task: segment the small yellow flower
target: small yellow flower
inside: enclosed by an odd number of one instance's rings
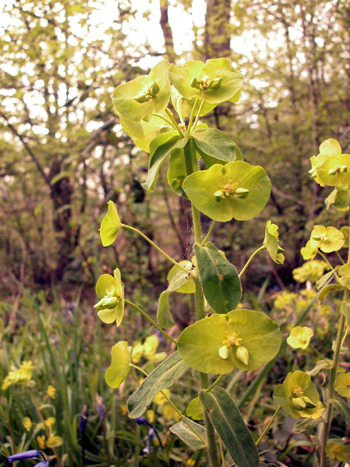
[[[126,415],[128,412],[127,406],[126,405],[122,405],[121,407],[120,405],[120,408],[122,415]]]
[[[195,460],[191,459],[188,459],[186,462],[188,466],[189,465],[191,467],[195,465]]]
[[[54,426],[55,422],[55,418],[54,417],[50,417],[44,421],[44,423],[47,427],[51,428],[53,424]]]
[[[57,436],[52,436],[50,437],[49,437],[46,443],[47,447],[50,448],[56,448],[62,445],[63,444],[63,440],[61,437]]]
[[[180,416],[174,409],[170,404],[165,404],[163,410],[163,415],[166,420],[171,420],[180,421],[181,417]]]
[[[152,423],[154,422],[155,416],[155,412],[152,410],[147,410],[146,412],[146,416],[149,422]]]
[[[50,385],[49,385],[47,389],[47,394],[49,398],[54,399],[55,399],[56,388],[54,386]]]
[[[298,348],[305,349],[309,346],[310,340],[311,338],[314,334],[313,330],[307,327],[306,327],[297,326],[292,329],[288,338],[287,337],[287,342],[292,348],[296,349]]]
[[[45,442],[46,438],[45,435],[41,435],[43,436],[37,436],[37,442],[40,450],[44,450],[46,446]]]
[[[32,422],[30,418],[29,417],[25,417],[22,419],[22,423],[24,427],[28,432],[30,431],[32,426]]]
[[[167,401],[167,400],[160,391],[154,398],[153,402],[157,405],[164,405]],[[169,398],[170,398],[171,394],[170,390],[169,389],[165,389],[161,392],[165,393],[163,394]]]
[[[147,337],[143,345],[144,351],[144,356],[147,358],[152,357],[155,353],[157,349],[159,344],[159,340],[157,336],[156,335],[152,335],[148,337]]]
[[[137,342],[133,348],[132,351],[132,362],[137,364],[138,363],[139,363],[144,351],[144,346],[139,342]]]

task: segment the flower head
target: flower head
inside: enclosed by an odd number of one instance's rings
[[[100,300],[94,307],[99,310],[98,315],[104,323],[111,323],[116,321],[118,327],[121,323],[124,315],[124,285],[121,281],[121,277],[119,269],[115,269],[114,273],[114,277],[108,274],[105,274],[100,277],[96,285],[96,292]]]
[[[132,121],[139,122],[142,120],[149,122],[154,112],[162,112],[168,105],[170,98],[170,83],[167,71],[170,65],[167,60],[162,60],[152,69],[148,76],[140,76],[135,79],[124,84],[119,85],[115,90],[113,94],[113,104],[116,111],[120,116]]]
[[[306,327],[297,326],[292,329],[288,338],[287,337],[287,342],[292,348],[296,349],[298,348],[305,349],[309,346],[310,340],[311,338],[314,334],[313,330],[307,327]]]
[[[5,378],[1,386],[2,390],[6,390],[10,385],[17,384],[27,386],[31,384],[32,375],[34,367],[31,361],[24,361],[18,369],[12,369],[8,375]]]

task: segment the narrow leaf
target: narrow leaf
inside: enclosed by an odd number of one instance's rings
[[[330,292],[344,290],[344,288],[342,285],[338,284],[332,284],[325,286],[319,294],[318,297],[318,301],[321,303],[319,304],[323,304],[327,297]]]
[[[336,409],[339,413],[345,422],[348,426],[350,429],[350,409],[347,403],[342,399],[332,399],[332,404]]]
[[[223,442],[227,450],[238,467],[259,467],[259,455],[253,438],[250,432],[246,426],[239,410],[230,396],[222,387],[215,387],[210,392],[200,391],[199,398],[206,411],[213,425]]]
[[[178,353],[176,352],[162,362],[143,382],[136,392],[130,397],[127,403],[130,418],[136,418],[142,415],[151,403],[153,399],[160,391],[173,385],[176,380],[189,368],[187,364],[183,362]]]
[[[184,421],[180,421],[182,422],[177,423],[170,428],[170,431],[175,434],[183,441],[188,445],[195,450],[201,449],[207,447],[199,438],[189,427]],[[206,439],[206,435],[205,430],[203,426],[192,421],[188,419],[186,419],[193,429],[204,439]]]
[[[158,305],[157,318],[158,322],[161,327],[168,328],[174,325],[170,309],[169,302],[169,294],[181,288],[184,284],[188,282],[189,274],[181,270],[172,278],[166,291],[163,292],[160,296]]]
[[[241,287],[239,278],[235,268],[217,249],[213,244],[208,243],[204,246],[195,244],[195,251],[200,279],[202,284],[204,295],[210,305],[216,313],[225,314],[235,309],[240,301],[241,297]]]
[[[175,135],[168,137],[173,134],[173,132],[169,132],[159,136],[152,141],[150,145],[150,156],[149,169],[146,181],[142,184],[144,188],[150,191],[154,191],[154,188],[159,171],[161,165],[167,156],[175,149],[179,148],[183,148],[186,144],[188,140],[187,138],[181,138]],[[166,142],[163,142],[165,138]]]

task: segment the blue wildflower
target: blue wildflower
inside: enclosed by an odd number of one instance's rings
[[[48,467],[49,463],[46,456],[42,451],[36,450],[28,450],[30,451],[26,451],[9,456],[7,459],[9,463],[12,463],[16,461],[31,459],[36,459],[40,460],[40,457],[44,460],[40,462],[34,467]]]
[[[84,405],[82,411],[82,413],[79,419],[78,430],[80,433],[84,433],[87,423],[88,413],[88,409],[87,405]]]
[[[96,408],[97,412],[101,421],[103,422],[105,419],[105,406],[103,403],[103,398],[98,394],[96,394],[96,403],[97,401]]]

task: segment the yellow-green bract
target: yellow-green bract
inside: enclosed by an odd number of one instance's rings
[[[94,306],[98,311],[99,318],[104,322],[108,324],[112,323],[116,321],[118,327],[121,323],[124,315],[124,285],[121,281],[121,277],[119,269],[114,269],[114,277],[108,274],[105,274],[100,277],[96,285],[96,293],[101,300]]]
[[[126,341],[120,341],[112,347],[111,354],[112,359],[110,367],[106,370],[105,378],[107,383],[110,387],[115,388],[119,387],[125,380],[127,376],[130,371],[131,357],[131,349]]]
[[[102,245],[106,247],[112,244],[115,240],[122,225],[118,214],[117,210],[113,201],[108,201],[108,211],[106,215],[102,221],[100,229],[100,234]]]
[[[178,350],[181,357],[188,365],[203,373],[224,374],[231,372],[236,367],[242,370],[256,370],[276,356],[281,344],[281,334],[277,324],[261,312],[242,309],[238,309],[223,315],[216,314],[198,321],[185,329],[181,334],[178,340]],[[237,349],[246,349],[248,356],[248,364],[244,363],[237,355]],[[220,351],[223,347],[227,347],[228,351],[227,355],[222,356]]]

